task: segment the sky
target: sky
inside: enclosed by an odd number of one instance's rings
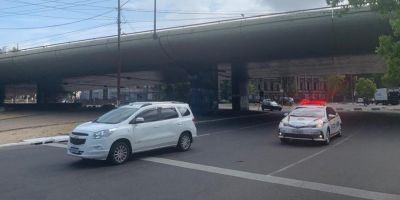
[[[117,0],[0,0],[0,48],[5,47],[9,50],[13,47],[25,48],[41,46],[58,43],[111,35],[117,34]],[[306,9],[323,7],[327,6],[326,0],[157,0],[157,27],[162,28],[235,18],[241,17],[241,14],[248,16],[272,13]],[[122,33],[128,33],[152,29],[153,25],[153,14],[154,0],[121,0],[122,8]]]

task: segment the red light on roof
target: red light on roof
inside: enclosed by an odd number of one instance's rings
[[[309,105],[322,106],[326,106],[327,102],[323,100],[309,100],[305,99],[301,101],[300,104],[301,105]]]

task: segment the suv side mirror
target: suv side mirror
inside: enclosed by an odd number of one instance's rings
[[[136,124],[143,123],[144,122],[144,118],[142,117],[138,117],[134,119],[132,124]]]
[[[335,118],[337,116],[333,114],[328,114],[328,118],[331,119]]]

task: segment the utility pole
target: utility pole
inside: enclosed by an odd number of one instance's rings
[[[117,70],[117,103],[116,101],[117,106],[120,106],[121,100],[121,90],[120,92],[121,84],[121,70],[122,66],[121,57],[121,50],[120,46],[121,40],[121,7],[120,0],[118,0],[118,16],[117,20],[118,28],[118,35],[117,50],[118,57]]]
[[[154,27],[153,38],[156,39],[157,38],[156,27],[156,14],[157,4],[157,0],[154,0]]]

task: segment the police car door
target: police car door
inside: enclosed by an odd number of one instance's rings
[[[330,128],[330,133],[333,134],[337,132],[339,127],[339,122],[337,113],[335,112],[333,108],[329,107],[327,107],[327,114],[329,122]],[[328,117],[331,116],[330,115],[335,117]]]

